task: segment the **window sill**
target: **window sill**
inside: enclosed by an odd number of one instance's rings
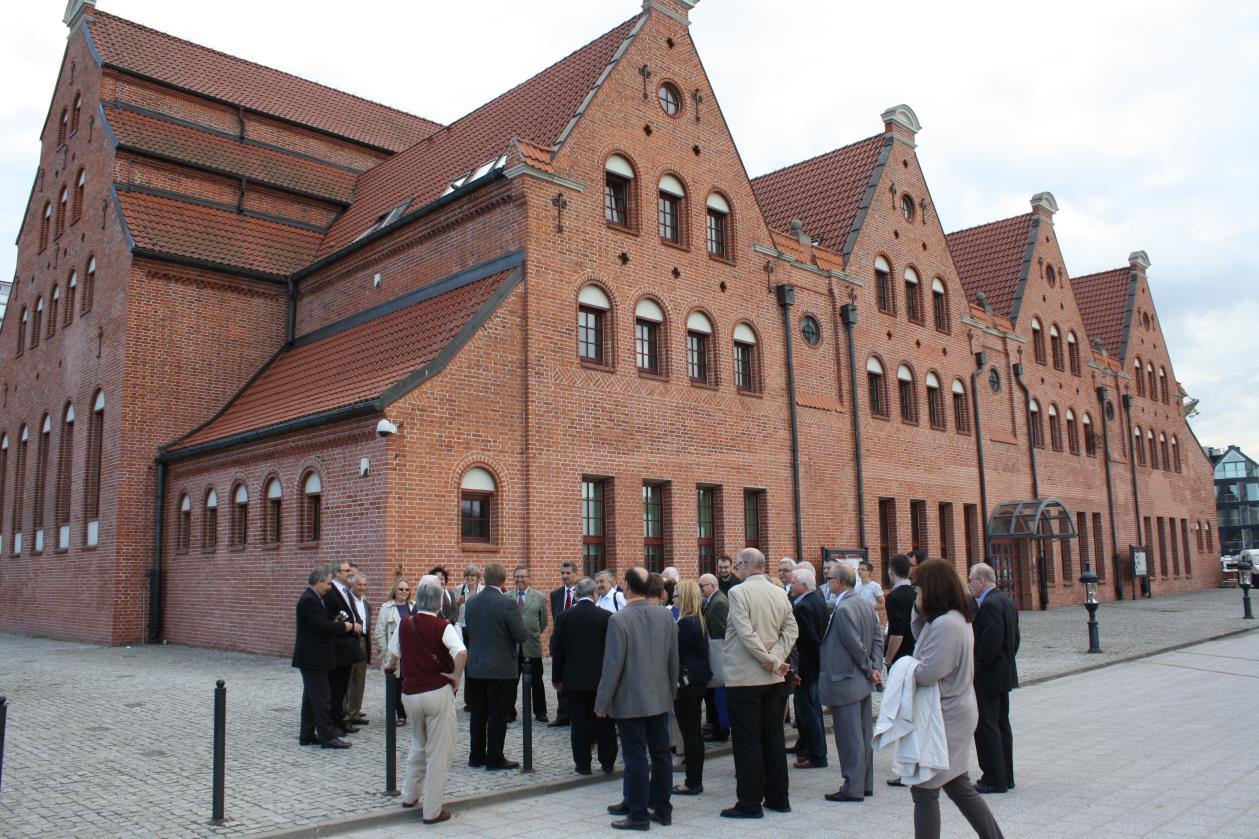
[[[872,412],[871,411],[870,418],[886,422],[890,420],[889,415]]]
[[[747,388],[736,388],[738,395],[757,398],[763,398],[764,396],[763,391]]]
[[[666,382],[669,380],[669,376],[665,374],[637,368],[637,374],[639,378],[662,382]]]
[[[200,552],[203,555],[214,555],[217,551],[217,545],[216,547],[206,548],[202,548]]]
[[[639,234],[638,230],[629,226],[619,224],[609,221],[605,217],[605,224],[608,229],[632,236],[637,237]]]
[[[947,432],[947,427],[943,425],[929,424],[929,428],[934,431]]]
[[[615,373],[615,365],[590,360],[579,357],[579,363],[582,368],[609,373]]]
[[[318,539],[314,541],[307,541],[299,542],[297,546],[299,550],[314,550],[321,547],[321,543]]]
[[[665,246],[671,248],[684,252],[690,252],[690,247],[687,245],[680,242],[676,242],[661,238],[660,243]]]
[[[275,551],[280,549],[282,543],[276,542],[271,543],[265,543],[259,548],[263,551]]]
[[[245,551],[247,547],[244,543],[240,545],[229,546],[228,550],[232,553],[241,553]]]
[[[729,266],[733,266],[736,264],[733,258],[708,252],[707,254],[710,260]]]
[[[690,385],[695,388],[713,391],[718,390],[718,384],[692,379],[690,379]]]
[[[919,421],[912,419],[907,419],[903,418],[899,421],[904,425],[916,427],[919,426]]]
[[[461,542],[460,547],[461,551],[473,553],[498,553],[501,549],[499,545],[491,543],[467,542]]]
[[[89,551],[93,552],[98,550],[99,545],[85,545],[80,549],[85,552]]]

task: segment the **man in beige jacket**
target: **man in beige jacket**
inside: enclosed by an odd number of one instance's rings
[[[720,814],[730,818],[762,818],[764,807],[780,812],[789,812],[788,775],[783,724],[788,688],[784,680],[789,668],[787,660],[799,633],[787,593],[766,575],[766,557],[756,548],[746,548],[737,555],[734,571],[744,582],[730,589],[728,623],[723,647],[727,695],[734,754],[738,803]]]

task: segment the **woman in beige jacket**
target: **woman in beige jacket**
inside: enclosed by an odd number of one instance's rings
[[[387,600],[380,608],[374,627],[373,639],[377,657],[383,669],[389,669],[386,665],[388,658],[387,653],[394,634],[399,626],[402,619],[412,613],[414,606],[410,585],[404,578],[399,578],[394,583]],[[406,715],[401,699],[401,674],[395,674],[395,693],[396,725],[400,727],[406,724]]]

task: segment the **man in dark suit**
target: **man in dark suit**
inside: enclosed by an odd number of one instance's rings
[[[562,585],[549,593],[552,627],[558,627],[559,615],[576,604],[577,598],[575,587],[579,576],[577,563],[571,561],[563,561],[560,569]],[[549,723],[547,727],[561,727],[569,725],[571,716],[567,696],[561,693],[557,697],[557,715],[555,720]],[[556,680],[556,671],[554,659],[552,665],[552,680]]]
[[[713,574],[703,574],[698,581],[703,599],[702,604],[702,614],[710,641],[715,641],[716,645],[710,644],[710,649],[717,648],[713,662],[719,661],[726,631],[729,608],[728,598],[721,589],[719,579]],[[706,717],[709,723],[704,738],[711,742],[726,742],[729,738],[728,717],[726,713],[724,686],[724,668],[718,667],[714,671],[714,678],[705,692]],[[721,722],[724,716],[726,723]]]
[[[576,599],[570,608],[561,611],[556,619],[550,642],[550,653],[552,660],[552,680],[558,696],[567,700],[571,724],[571,742],[576,771],[584,776],[592,774],[590,749],[592,738],[597,744],[599,762],[605,774],[613,770],[617,752],[616,734],[611,720],[594,716],[594,703],[602,670],[608,622],[612,614],[594,604],[596,583],[587,576],[575,581],[573,591]]]
[[[346,636],[353,637],[354,625],[349,621],[337,621],[328,617],[323,599],[331,584],[331,567],[322,566],[313,570],[308,577],[309,586],[300,597],[296,609],[296,635],[291,665],[301,670],[303,689],[299,743],[305,745],[319,744],[326,748],[346,749],[352,744],[340,738],[341,731],[333,723],[329,674],[336,666],[334,639]]]
[[[969,588],[979,605],[973,623],[974,636],[974,684],[979,716],[975,736],[976,752],[982,774],[975,787],[980,793],[1003,793],[1015,786],[1012,757],[1012,732],[1009,720],[1009,692],[1018,685],[1016,659],[1020,641],[1017,610],[1010,598],[997,588],[994,569],[984,562],[971,567],[968,577]]]
[[[465,617],[468,628],[478,641],[469,651],[466,672],[466,700],[471,710],[469,766],[486,768],[491,771],[517,768],[520,764],[505,759],[503,751],[508,713],[513,706],[519,667],[519,648],[527,637],[521,614],[512,597],[501,591],[507,575],[502,564],[490,563],[484,570],[484,587],[466,602]]]
[[[799,632],[796,644],[796,675],[800,680],[795,689],[794,702],[800,737],[798,756],[793,766],[798,769],[822,768],[828,766],[827,747],[819,698],[820,650],[821,640],[826,631],[829,614],[825,599],[817,589],[814,572],[810,567],[793,569],[791,587],[794,614]]]
[[[337,638],[334,642],[336,666],[329,675],[331,698],[331,711],[334,723],[345,734],[355,733],[359,730],[345,716],[344,705],[353,665],[364,659],[364,649],[359,639],[363,634],[363,625],[353,617],[356,613],[349,587],[354,573],[353,564],[347,561],[341,561],[334,564],[331,585],[323,596],[327,616],[335,621],[340,614],[347,615],[354,628],[352,632]]]

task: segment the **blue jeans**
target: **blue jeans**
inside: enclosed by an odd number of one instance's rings
[[[650,717],[618,718],[616,722],[619,731],[624,765],[623,794],[629,810],[628,819],[633,822],[649,822],[648,805],[659,815],[671,815],[672,763],[669,753],[670,729],[668,712]]]
[[[815,679],[804,683],[796,688],[794,700],[800,739],[803,753],[815,766],[824,767],[828,765],[828,752],[819,697],[819,682]]]

